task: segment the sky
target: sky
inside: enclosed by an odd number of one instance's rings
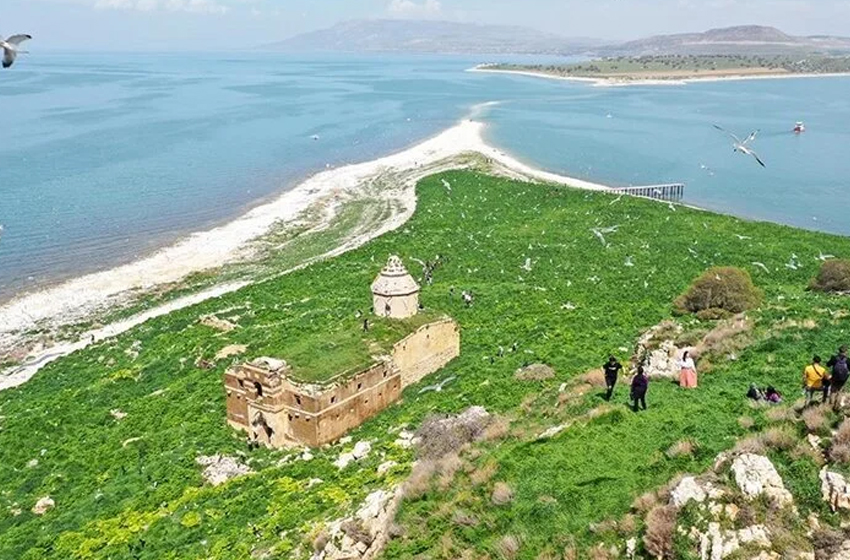
[[[713,27],[748,24],[772,25],[792,34],[826,34],[850,36],[850,0],[0,0],[0,34],[31,33],[36,39],[28,45],[29,50],[206,50],[215,51],[252,48],[305,32],[330,26],[342,20],[369,18],[434,19],[476,23],[521,25],[563,35],[616,40],[634,39],[649,35],[703,30]]]

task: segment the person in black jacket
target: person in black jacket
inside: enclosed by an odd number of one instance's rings
[[[841,346],[837,355],[832,356],[826,364],[831,371],[830,394],[833,405],[839,401],[839,395],[842,391],[850,375],[848,358],[846,346]]]
[[[646,401],[645,399],[648,388],[648,377],[645,375],[643,366],[639,365],[637,369],[637,373],[633,379],[631,385],[631,399],[633,402],[633,409],[636,413],[639,410],[638,405],[640,404],[643,410],[647,409]]]
[[[620,370],[622,370],[622,366],[612,354],[607,362],[603,367],[607,391],[605,397],[608,402],[613,395],[614,390]]]

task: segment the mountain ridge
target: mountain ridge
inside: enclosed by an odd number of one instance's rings
[[[260,47],[265,50],[286,51],[429,53],[438,54],[545,54],[566,56],[584,54],[610,56],[624,55],[631,56],[663,54],[786,54],[792,52],[850,52],[850,38],[826,35],[794,36],[770,26],[748,25],[714,28],[701,32],[656,35],[624,42],[617,42],[585,37],[569,37],[518,26],[422,20],[366,19],[343,21],[331,27],[305,33]]]

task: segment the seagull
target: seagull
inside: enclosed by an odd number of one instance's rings
[[[785,264],[785,267],[792,270],[798,270],[799,266],[798,260],[798,257],[794,254],[793,253],[788,263]]]
[[[825,255],[821,250],[818,257],[816,257],[817,260],[824,261],[832,259],[836,258],[835,257],[834,255]],[[0,232],[2,232],[2,226],[0,226]]]
[[[422,394],[429,391],[441,392],[443,390],[444,386],[456,379],[455,375],[445,379],[439,383],[435,385],[427,386],[420,389],[419,394]]]
[[[18,46],[24,41],[32,39],[32,36],[27,34],[17,34],[19,35],[14,35],[5,40],[0,36],[0,47],[3,51],[2,68],[10,68],[13,64],[19,51]]]
[[[752,156],[762,167],[766,167],[764,163],[754,151],[748,147],[755,139],[759,131],[757,130],[751,133],[746,139],[742,141],[735,135],[727,131],[721,127],[715,124],[714,127],[730,136],[733,140],[733,151]]]
[[[763,263],[759,262],[751,262],[752,265],[762,269],[767,273],[769,274],[770,272],[769,270]]]
[[[529,272],[532,270],[532,262],[531,258],[526,258],[525,264],[521,267],[521,268]]]
[[[627,256],[625,260],[624,266],[629,267],[633,267],[634,265],[632,256]]]
[[[451,185],[447,180],[443,179],[442,180],[442,185],[446,188],[448,192],[451,192]]]
[[[738,234],[733,234],[740,240],[749,240],[753,239],[751,237]]]

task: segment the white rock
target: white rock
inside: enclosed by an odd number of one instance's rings
[[[707,498],[707,493],[694,477],[684,477],[671,493],[671,503],[678,507],[683,507],[692,500],[702,504]]]
[[[347,467],[351,463],[355,461],[352,453],[345,452],[347,453],[341,453],[337,459],[334,463],[335,467],[336,466],[341,470]]]
[[[355,446],[352,452],[354,459],[359,461],[367,457],[371,451],[371,444],[367,441],[359,441]]]
[[[824,501],[828,502],[831,508],[834,512],[840,509],[850,509],[850,487],[844,476],[838,473],[828,471],[826,467],[821,470],[820,475],[822,496]]]
[[[40,461],[36,458],[30,460],[26,465],[27,468],[34,468],[38,466],[39,462]]]
[[[43,515],[49,510],[55,507],[55,502],[51,497],[47,496],[39,499],[36,503],[32,509],[32,513],[36,515]]]
[[[323,483],[324,482],[322,479],[318,478],[311,478],[307,483],[306,487],[308,488],[308,489]]]
[[[195,459],[199,465],[206,467],[202,474],[206,481],[215,486],[221,485],[231,479],[254,472],[249,467],[238,462],[235,458],[226,456],[215,455],[213,456],[201,456]]]
[[[299,457],[299,460],[307,462],[313,460],[314,456],[313,455],[309,450],[305,450]]]
[[[634,560],[636,556],[637,548],[637,540],[634,536],[626,541],[626,555],[629,560]]]
[[[387,461],[378,466],[377,471],[378,476],[383,476],[391,469],[398,464],[394,461]]]
[[[745,528],[738,531],[737,537],[741,544],[752,544],[763,547],[770,547],[771,543],[768,530],[765,526],[759,525],[755,525],[750,527]]]
[[[818,451],[822,451],[821,445],[822,439],[818,436],[814,434],[807,434],[807,440],[810,445],[814,449]]]
[[[752,454],[742,454],[734,460],[731,469],[735,476],[736,483],[745,496],[749,499],[753,499],[763,494],[773,501],[775,505],[780,507],[792,504],[793,496],[784,488],[784,483],[769,459],[763,456]]]

